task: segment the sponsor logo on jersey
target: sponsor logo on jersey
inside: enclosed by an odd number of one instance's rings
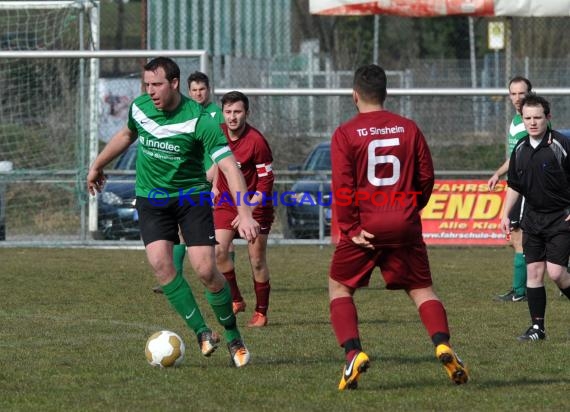
[[[170,151],[173,152],[180,152],[180,146],[178,145],[173,144],[169,142],[155,140],[151,140],[147,139],[145,144],[143,144],[147,147]]]
[[[405,128],[401,126],[395,126],[379,128],[375,127],[363,128],[355,129],[359,137],[373,136],[378,135],[386,135],[401,134],[405,133]]]

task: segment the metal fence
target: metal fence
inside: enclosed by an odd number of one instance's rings
[[[6,241],[2,245],[42,244],[47,245],[91,244],[101,221],[108,218],[97,208],[101,198],[91,199],[92,207],[87,214],[88,197],[85,191],[85,177],[89,161],[103,144],[99,139],[110,135],[113,128],[124,124],[130,94],[139,94],[140,77],[128,77],[102,87],[109,79],[97,79],[97,96],[78,93],[90,83],[91,71],[85,70],[85,80],[71,83],[67,94],[59,97],[58,103],[49,107],[50,116],[34,116],[38,109],[31,105],[11,121],[12,127],[5,127],[9,122],[3,120],[0,136],[3,156],[10,152],[10,160],[15,167],[0,174],[3,207],[5,211]],[[416,119],[428,137],[438,172],[454,172],[462,175],[488,173],[504,159],[503,140],[506,110],[504,89],[396,89],[389,90],[388,108]],[[302,175],[306,181],[309,173],[288,170],[291,166],[300,165],[315,144],[328,140],[337,125],[356,113],[348,89],[315,88],[293,89],[240,89],[251,97],[251,122],[267,136],[274,154],[277,180],[275,190],[281,193],[289,191]],[[330,223],[328,209],[317,204],[316,218],[320,226],[309,234],[312,239],[287,239],[291,236],[286,205],[280,204],[277,210],[272,242],[293,242],[324,243]],[[20,53],[27,67],[39,68],[41,72],[54,73],[46,69],[55,65],[60,76],[78,78],[75,74],[83,58],[104,59],[105,52],[87,52],[74,57],[35,57]],[[543,89],[553,102],[568,100],[570,89]],[[74,108],[87,107],[91,113],[94,107],[100,107],[91,123]],[[322,185],[321,192],[326,190],[328,183],[328,170],[315,173],[316,182]],[[445,115],[458,107],[465,117],[447,120]],[[114,52],[108,54],[114,58],[129,59],[123,51],[120,57]],[[121,245],[140,246],[140,242],[122,241]],[[25,97],[31,90],[22,86],[19,90]],[[87,131],[91,139],[88,143],[80,137]],[[189,69],[200,68],[199,59],[195,58],[195,63]],[[216,97],[230,89],[217,88]],[[132,208],[129,198],[120,201]],[[134,183],[127,173],[123,180]],[[118,121],[116,125],[110,124],[110,118]],[[127,102],[122,110],[119,102]],[[102,133],[103,126],[112,127]],[[156,51],[151,54],[169,54]]]
[[[69,242],[92,242],[91,233],[102,217],[89,212],[84,180],[89,162],[97,151],[124,122],[128,104],[140,91],[141,67],[145,57],[159,53],[175,55],[182,68],[182,86],[191,70],[203,70],[210,74],[216,97],[233,88],[245,91],[251,98],[251,122],[266,135],[274,154],[278,191],[289,190],[301,174],[288,169],[301,163],[316,144],[329,139],[337,125],[354,115],[355,109],[350,96],[352,68],[331,56],[322,43],[304,35],[307,17],[294,11],[298,2],[282,1],[291,12],[275,15],[267,1],[265,11],[255,11],[256,0],[247,2],[236,2],[245,8],[225,11],[229,29],[239,28],[238,17],[255,24],[256,18],[277,19],[283,24],[273,26],[270,33],[243,32],[239,54],[227,44],[209,55],[208,66],[194,58],[183,58],[184,50],[144,51],[137,55],[123,50],[100,54],[77,54],[72,57],[50,45],[56,55],[39,57],[33,44],[17,50],[18,58],[0,50],[0,78],[11,90],[3,95],[0,116],[0,163],[0,195],[0,224],[5,223],[7,241],[0,244],[39,243],[53,245]],[[442,176],[458,173],[482,176],[496,168],[504,159],[506,126],[513,114],[506,92],[507,73],[526,75],[531,79],[536,89],[551,101],[554,128],[570,128],[566,115],[570,109],[570,57],[552,57],[547,48],[567,48],[563,41],[545,47],[536,37],[520,34],[509,58],[502,54],[488,54],[475,60],[405,58],[398,62],[387,59],[383,65],[388,71],[389,93],[387,108],[414,119],[426,135],[432,151],[437,172]],[[273,233],[277,242],[287,235],[286,208],[278,211]],[[247,54],[253,37],[274,36],[287,40],[287,48],[280,42],[252,43],[258,52]],[[209,2],[195,1],[187,17],[204,15]],[[550,20],[563,38],[569,19]],[[182,0],[150,3],[167,5],[161,11],[171,10],[173,4],[182,5]],[[222,45],[221,38],[213,35],[210,45]],[[163,28],[163,40],[177,37]],[[105,27],[113,22],[102,20],[99,28],[106,34]],[[212,19],[224,2],[217,0]],[[548,20],[542,20],[540,30],[547,30]],[[528,19],[527,26],[532,27],[536,20]],[[384,20],[384,26],[387,31],[391,21]],[[129,7],[143,4],[130,1]],[[474,76],[478,87],[471,88]],[[218,27],[210,24],[210,34]],[[129,20],[138,13],[127,13]],[[104,2],[100,7],[109,7],[110,2]],[[177,13],[165,13],[173,19]],[[523,23],[513,20],[513,27]],[[91,210],[97,207],[91,199]]]

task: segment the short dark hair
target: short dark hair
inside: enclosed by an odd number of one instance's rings
[[[387,78],[384,69],[377,65],[373,64],[369,64],[361,67],[356,70],[353,83],[353,89],[366,101],[383,104],[386,98],[387,92]]]
[[[223,95],[221,99],[222,107],[223,108],[225,104],[230,104],[235,103],[240,101],[243,102],[244,107],[246,112],[249,111],[249,100],[247,96],[241,92],[237,91],[230,91]]]
[[[530,80],[525,77],[521,76],[515,76],[509,81],[508,88],[510,89],[511,84],[516,83],[524,82],[527,86],[527,93],[530,93],[532,90],[532,85],[530,81]]]
[[[166,79],[171,82],[175,79],[180,79],[180,69],[178,65],[171,59],[167,57],[156,57],[144,65],[144,70],[155,72],[158,68],[162,68],[165,72]]]
[[[191,87],[191,83],[194,82],[200,83],[204,83],[209,90],[210,87],[209,80],[208,76],[204,73],[199,71],[195,71],[189,75],[188,79],[187,80],[189,89]]]
[[[544,97],[536,95],[535,93],[528,93],[523,99],[521,103],[521,108],[525,106],[534,107],[542,106],[545,116],[548,116],[550,113],[550,104]]]

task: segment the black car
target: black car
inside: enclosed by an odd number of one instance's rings
[[[112,171],[108,173],[106,183],[98,198],[98,232],[96,237],[107,240],[130,239],[135,240],[140,239],[140,235],[138,221],[138,214],[135,208],[135,171],[137,148],[137,143],[133,143],[118,159]]]
[[[330,178],[331,170],[330,142],[322,142],[313,148],[301,167],[294,169],[301,170],[301,177],[292,185],[290,191],[295,193],[294,199],[289,199],[286,205],[287,227],[286,236],[297,238],[319,238],[321,225],[322,225],[324,236],[328,236],[330,232],[331,218],[331,182]]]

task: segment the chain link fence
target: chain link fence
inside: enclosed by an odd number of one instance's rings
[[[97,129],[101,147],[124,122],[129,101],[141,92],[141,70],[144,60],[137,58],[100,59],[97,109],[86,99],[85,86],[77,79],[90,76],[89,68],[82,59],[5,61],[0,64],[0,79],[12,90],[2,98],[0,128],[0,238],[4,234],[8,240],[44,240],[50,242],[81,239],[87,224],[84,177],[88,166],[87,148],[84,144],[89,111],[98,110],[100,117]],[[373,18],[327,18],[308,15],[307,1],[279,0],[279,4],[260,0],[235,0],[229,6],[222,0],[204,0],[100,1],[101,49],[173,49],[188,48],[205,49],[211,57],[209,73],[214,89],[283,88],[350,89],[354,67],[371,61],[373,54]],[[389,88],[471,88],[475,77],[476,87],[504,89],[495,96],[416,96],[394,95],[388,97],[387,108],[414,119],[428,138],[437,171],[460,171],[481,175],[496,168],[504,159],[506,127],[514,113],[505,92],[510,76],[519,74],[530,78],[536,88],[570,88],[570,46],[562,40],[570,22],[568,18],[510,19],[510,49],[496,53],[486,50],[485,19],[477,19],[475,25],[476,58],[424,55],[426,39],[418,39],[419,20],[381,16],[379,33],[379,62],[388,72]],[[273,149],[278,192],[289,191],[298,178],[290,169],[298,167],[317,144],[328,141],[337,125],[355,115],[355,107],[349,94],[319,96],[262,96],[252,95],[250,122],[264,133]],[[6,34],[29,30],[12,26],[2,34],[2,51],[17,43],[20,50],[59,49],[54,44],[47,47],[25,35]],[[551,101],[554,128],[570,128],[566,115],[570,108],[570,96],[557,94],[546,97]],[[185,94],[186,75],[200,67],[196,59],[176,59],[182,67],[182,90]],[[281,235],[287,233],[287,217],[284,209],[278,211],[274,234]],[[67,27],[76,30],[80,19],[74,11],[62,18]],[[58,44],[67,44],[70,34],[63,34]],[[327,182],[326,171],[320,171],[320,181]],[[6,21],[6,15],[0,15],[0,21]]]

